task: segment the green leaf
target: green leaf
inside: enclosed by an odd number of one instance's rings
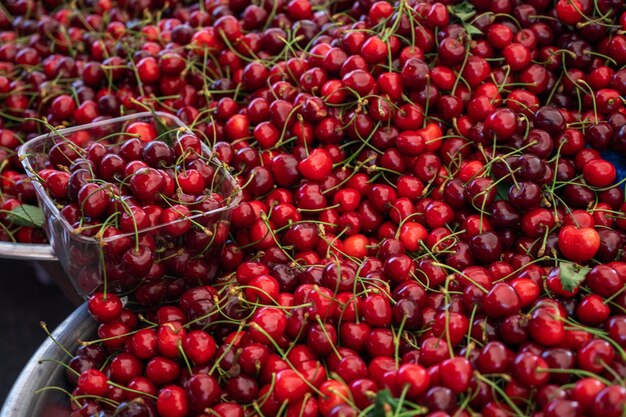
[[[369,409],[365,415],[365,417],[392,417],[399,414],[415,416],[426,414],[427,410],[426,408],[411,402],[407,401],[404,397],[400,398],[395,398],[392,394],[389,389],[384,389],[376,393],[373,407]]]
[[[508,198],[508,194],[510,187],[510,186],[506,184],[507,183],[500,181],[496,186],[496,195],[499,200],[507,200]]]
[[[449,12],[455,16],[463,22],[465,22],[472,18],[476,13],[474,6],[470,3],[466,1],[455,5],[449,6]]]
[[[465,30],[470,36],[473,35],[482,35],[483,33],[481,30],[476,27],[472,25],[467,24],[463,26]]]
[[[43,227],[44,218],[43,213],[40,207],[29,205],[21,205],[8,212],[6,216],[8,221],[19,226],[34,227]]]
[[[367,413],[367,417],[389,417],[393,412],[397,403],[397,399],[393,398],[391,392],[387,389],[376,392],[376,395],[374,405]]]
[[[590,270],[590,268],[581,266],[570,262],[559,262],[560,273],[560,277],[561,283],[563,290],[570,292],[574,291],[583,281]]]

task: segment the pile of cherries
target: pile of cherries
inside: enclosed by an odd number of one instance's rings
[[[26,151],[26,156],[41,167],[33,176],[59,211],[59,221],[65,221],[65,228],[56,229],[55,250],[69,275],[83,293],[89,294],[95,291],[134,292],[139,304],[155,304],[166,290],[165,275],[184,279],[186,287],[210,283],[218,270],[214,259],[228,237],[228,212],[236,203],[239,193],[236,182],[203,145],[199,137],[172,124],[174,119],[155,113],[144,121],[111,122],[82,129],[67,135],[54,134],[46,139],[42,147],[49,148],[43,155]],[[75,239],[76,233],[91,239]]]
[[[243,202],[232,211],[219,255],[206,258],[196,245],[178,248],[169,260],[153,259],[149,271],[123,270],[142,291],[127,285],[119,296],[108,290],[92,294],[87,306],[99,325],[97,338],[82,345],[67,366],[73,416],[256,417],[448,416],[621,417],[626,403],[626,207],[623,183],[612,160],[626,155],[626,14],[623,0],[511,0],[427,1],[209,0],[199,3],[154,0],[84,1],[66,7],[58,1],[10,0],[0,14],[0,113],[4,127],[0,139],[24,141],[45,130],[34,118],[44,117],[52,125],[74,125],[150,109],[176,114],[229,166],[243,190]],[[114,211],[119,231],[124,214],[133,219],[153,203],[140,197],[145,172],[164,169],[146,159],[148,144],[134,138],[113,147],[124,184],[135,196],[131,211]],[[84,197],[70,198],[78,222],[105,223],[110,205],[97,214],[84,211],[100,180],[111,182],[101,164],[94,163],[95,177],[84,177]],[[150,198],[195,205],[198,193],[158,188]],[[16,164],[11,141],[2,175],[14,195],[21,194],[9,179]],[[149,246],[136,240],[122,255]],[[140,158],[123,157],[136,148],[143,147]],[[164,272],[158,281],[149,279],[154,268]],[[201,170],[189,161],[179,171]],[[122,294],[141,302],[124,304]]]

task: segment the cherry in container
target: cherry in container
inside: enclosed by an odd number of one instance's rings
[[[179,119],[166,113],[155,112],[133,114],[60,130],[50,128],[51,132],[31,140],[20,149],[20,158],[28,175],[32,178],[45,219],[44,227],[55,253],[80,295],[87,296],[95,291],[108,291],[123,295],[133,295],[130,299],[144,305],[155,304],[189,286],[210,283],[217,271],[217,256],[228,237],[231,211],[241,200],[241,189],[225,165],[212,155],[210,148]]]

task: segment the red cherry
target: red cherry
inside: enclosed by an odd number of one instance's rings
[[[186,333],[185,330],[179,322],[169,322],[160,326],[157,331],[157,344],[159,352],[163,355],[172,358],[176,358],[180,355],[179,346],[184,338]]]
[[[335,380],[327,380],[318,388],[323,395],[318,398],[319,405],[319,409],[322,415],[329,415],[331,410],[339,405],[348,403],[346,402],[351,400],[351,393],[349,387],[343,383]]]
[[[205,187],[205,182],[203,177],[197,170],[193,169],[188,169],[178,174],[177,179],[178,184],[184,193],[192,195],[200,195],[204,191]]]
[[[197,365],[203,365],[213,358],[217,348],[215,341],[209,334],[201,330],[193,330],[182,337],[182,347],[187,357]]]
[[[287,320],[284,312],[278,308],[264,307],[255,312],[255,313],[251,320],[250,330],[250,335],[252,339],[260,343],[271,343],[271,340],[276,341],[282,337],[287,327]]]
[[[297,372],[290,369],[285,369],[276,374],[276,380],[274,388],[274,394],[281,403],[285,401],[294,402],[298,401],[304,397],[309,390],[309,387]]]
[[[98,322],[103,323],[110,322],[119,318],[122,311],[123,305],[120,299],[116,295],[109,293],[108,294],[102,293],[96,293],[89,298],[88,305],[89,312]]]
[[[600,237],[597,231],[592,228],[577,228],[574,226],[565,226],[560,230],[558,237],[558,243],[559,249],[566,258],[574,262],[586,262],[595,256],[600,246]]]
[[[512,315],[518,313],[521,306],[520,299],[514,287],[506,283],[500,282],[495,284],[491,290],[483,297],[483,307],[488,316],[496,318],[500,318]]]
[[[151,329],[142,329],[132,335],[130,344],[134,355],[141,359],[149,359],[155,357],[157,354],[157,336],[155,331]]]
[[[189,402],[189,408],[194,411],[201,412],[209,407],[216,406],[222,391],[217,380],[212,376],[207,374],[199,373],[190,377],[185,385],[185,389]]]
[[[590,294],[580,301],[576,308],[576,315],[581,322],[587,325],[597,326],[605,322],[609,318],[610,312],[610,308],[606,305],[601,297],[595,294]]]
[[[170,207],[163,209],[159,217],[159,221],[163,227],[166,233],[172,236],[180,236],[187,232],[191,228],[192,224],[190,218],[190,209],[186,206],[181,204],[177,204]]]
[[[143,142],[150,142],[155,140],[157,136],[157,131],[153,124],[145,122],[135,122],[130,124],[126,130],[128,134],[139,138]]]
[[[87,395],[91,395],[99,397],[105,395],[109,388],[109,383],[105,374],[97,369],[88,369],[81,373],[77,381],[77,385],[81,392]]]
[[[163,190],[164,182],[162,175],[155,169],[151,168],[142,168],[132,176],[129,182],[134,195],[136,197],[142,201],[148,203],[156,201],[159,197],[160,192]]]
[[[361,306],[361,310],[365,320],[369,324],[374,327],[383,327],[388,326],[391,322],[391,306],[388,299],[384,296],[379,294],[374,294],[366,297],[363,301]]]
[[[158,396],[157,403],[157,408],[160,415],[164,417],[183,417],[187,415],[188,411],[188,403],[185,391],[181,387],[174,385],[163,387]]]
[[[533,387],[538,387],[547,383],[549,378],[549,373],[542,370],[548,369],[547,363],[541,358],[529,352],[525,352],[517,355],[515,358],[513,365],[513,374],[520,383]]]
[[[529,332],[533,339],[544,346],[555,346],[562,342],[565,336],[564,325],[559,313],[557,309],[551,306],[547,307],[542,306],[533,311],[531,319],[529,322],[528,327]]]
[[[327,151],[322,148],[316,148],[311,152],[309,156],[298,163],[298,172],[304,177],[312,181],[321,181],[327,177],[332,171],[332,161]]]
[[[583,175],[587,184],[596,187],[606,187],[613,184],[617,175],[617,171],[613,164],[602,159],[595,159],[586,163],[583,169]]]
[[[464,392],[469,388],[472,374],[472,367],[468,360],[462,357],[456,357],[443,361],[440,365],[440,376],[443,384],[455,392],[460,393]]]
[[[597,396],[592,407],[591,413],[611,417],[619,417],[624,409],[624,403],[626,400],[626,390],[623,386],[613,385],[602,390]]]
[[[555,9],[558,18],[565,23],[570,25],[574,25],[582,20],[583,16],[582,12],[583,8],[582,3],[578,0],[559,0],[556,5]]]
[[[589,411],[594,403],[596,397],[606,386],[602,382],[597,379],[589,377],[581,379],[574,384],[571,395],[573,399],[579,403],[583,411]]]

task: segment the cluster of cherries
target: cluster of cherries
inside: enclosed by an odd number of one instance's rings
[[[238,197],[238,188],[234,180],[203,145],[199,137],[183,129],[170,126],[172,119],[154,113],[144,121],[112,122],[83,129],[67,135],[59,134],[47,138],[46,150],[35,177],[59,211],[59,221],[66,222],[65,235],[79,234],[89,240],[57,237],[62,242],[55,249],[69,274],[83,292],[90,293],[98,289],[115,292],[132,291],[140,304],[152,305],[162,298],[172,280],[163,279],[166,275],[178,278],[174,286],[183,288],[210,283],[218,270],[215,259],[228,236],[227,211]],[[36,162],[39,155],[26,155]]]
[[[37,197],[34,186],[22,168],[17,158],[17,149],[22,143],[19,135],[9,129],[2,127],[7,120],[0,114],[0,242],[7,242],[37,244],[47,243],[48,239],[40,225],[36,224],[20,224],[14,220],[13,214],[25,205],[36,207],[37,203]],[[0,74],[0,85],[4,82]],[[0,93],[1,102],[4,94]]]
[[[82,11],[52,1],[10,0],[0,15],[0,108],[5,138],[30,139],[42,128],[29,118],[43,116],[54,125],[81,124],[148,109],[174,113],[194,130],[194,144],[173,143],[167,164],[149,152],[157,141],[139,135],[114,143],[105,157],[96,141],[69,161],[50,154],[52,172],[39,173],[52,195],[58,178],[66,219],[80,231],[102,238],[135,233],[136,238],[110,247],[111,278],[130,284],[92,294],[88,308],[99,324],[97,339],[83,344],[67,366],[73,417],[279,417],[425,416],[544,417],[623,416],[626,399],[626,208],[623,185],[611,158],[626,155],[626,14],[623,0],[515,0],[423,1],[209,0],[193,5],[144,0],[86,2]],[[184,150],[197,148],[200,137],[231,170],[243,191],[243,199],[220,229],[209,232],[187,220],[194,205],[220,199],[195,186],[188,173],[207,182],[211,174]],[[170,234],[153,241],[134,226],[141,220]],[[220,236],[220,254],[209,256],[202,250],[209,236]],[[156,247],[183,234],[187,243],[167,252]],[[155,200],[176,204],[178,209],[154,208]],[[166,226],[176,218],[187,230]],[[150,249],[149,268],[140,261]]]

